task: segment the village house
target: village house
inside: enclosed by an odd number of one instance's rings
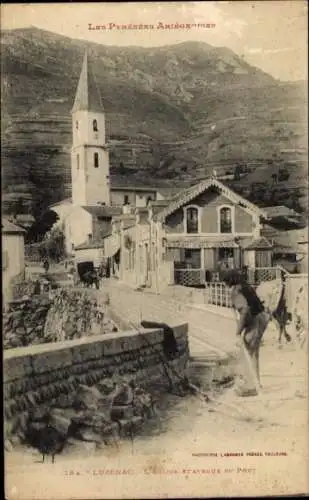
[[[210,178],[182,192],[171,199],[151,202],[148,208],[143,210],[136,209],[136,220],[134,226],[121,230],[120,243],[120,278],[140,286],[162,286],[168,281],[188,285],[198,285],[207,280],[215,279],[222,268],[260,267],[271,267],[272,246],[269,241],[261,236],[261,222],[267,219],[267,214],[261,209],[239,196],[215,178]],[[108,240],[115,239],[115,234],[104,238],[104,244],[109,245]]]
[[[6,219],[2,219],[2,274],[3,296],[3,303],[5,307],[11,299],[12,285],[14,279],[24,278],[25,268],[25,253],[24,240],[25,230]]]

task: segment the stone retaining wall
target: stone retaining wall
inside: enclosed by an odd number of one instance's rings
[[[64,289],[54,290],[53,295],[43,294],[31,295],[11,302],[7,310],[4,314],[3,329],[3,344],[5,349],[66,340],[72,340],[86,336],[105,334],[118,331],[118,326],[108,315],[107,307],[108,297],[98,296],[89,289]],[[124,329],[120,324],[119,328]]]
[[[169,383],[162,360],[164,356],[162,343],[163,339],[163,330],[143,330],[139,332],[132,331],[95,336],[69,341],[11,349],[4,351],[3,367],[4,375],[4,398],[5,434],[6,438],[17,433],[20,422],[25,422],[31,411],[47,404],[57,406],[57,399],[63,395],[67,395],[75,391],[81,385],[93,386],[103,380],[130,379],[144,387],[157,383]],[[178,373],[183,374],[189,357],[188,338],[188,324],[183,324],[174,328],[175,335],[179,350],[179,355],[170,363]]]

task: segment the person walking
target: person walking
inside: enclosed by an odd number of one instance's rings
[[[47,273],[49,269],[50,265],[49,267],[49,262],[46,258],[43,263],[43,267],[45,271],[45,273]]]
[[[226,272],[223,277],[223,281],[232,291],[231,296],[233,308],[237,314],[238,321],[236,334],[240,348],[240,363],[242,371],[242,384],[237,385],[235,391],[238,396],[253,396],[257,395],[260,387],[260,376],[259,355],[262,338],[270,320],[270,315],[265,310],[263,304],[257,295],[253,287],[246,282],[243,275],[234,269]]]

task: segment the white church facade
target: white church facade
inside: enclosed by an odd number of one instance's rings
[[[113,216],[126,212],[132,212],[136,206],[144,207],[152,200],[162,199],[157,189],[153,187],[119,185],[111,186],[110,177],[109,155],[105,125],[105,114],[100,94],[87,53],[85,53],[72,111],[72,134],[71,169],[72,197],[50,206],[50,209],[56,212],[59,218],[59,223],[64,229],[67,254],[73,254],[75,247],[88,244],[96,246],[110,230]]]

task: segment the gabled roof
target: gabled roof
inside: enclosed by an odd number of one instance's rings
[[[216,187],[227,197],[232,201],[242,205],[249,211],[267,219],[268,217],[266,212],[233,191],[215,178],[212,177],[195,185],[183,191],[171,200],[170,204],[157,215],[156,220],[164,220],[168,216],[187,203],[191,202],[195,198],[211,187]]]
[[[84,58],[78,85],[77,88],[74,104],[71,112],[81,111],[104,112],[104,110],[98,86],[97,86],[92,70],[91,65],[88,60],[88,55],[86,51]]]
[[[106,218],[108,219],[113,217],[113,216],[121,214],[122,210],[120,207],[113,207],[101,205],[95,205],[93,206],[84,206],[80,207],[82,208],[93,216],[98,217]]]
[[[2,233],[11,234],[22,234],[26,232],[24,229],[14,224],[7,219],[3,219],[1,225]]]
[[[245,246],[243,248],[247,250],[255,250],[270,249],[272,248],[272,244],[264,237],[262,237],[258,239],[251,242]]]

